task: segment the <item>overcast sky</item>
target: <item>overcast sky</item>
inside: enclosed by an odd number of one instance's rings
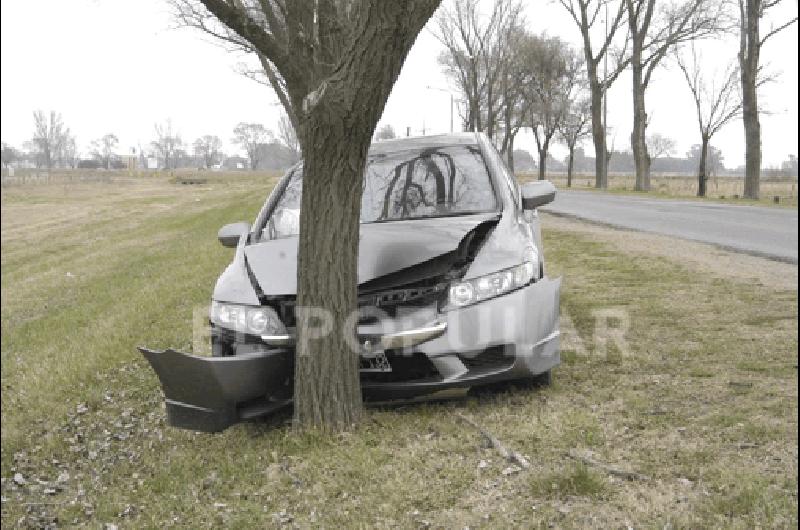
[[[1,126],[2,140],[18,147],[32,136],[32,113],[35,109],[58,110],[78,140],[79,149],[86,154],[90,141],[110,132],[120,137],[120,152],[147,145],[154,137],[154,123],[169,118],[188,144],[203,133],[221,136],[229,152],[236,150],[230,143],[233,127],[241,121],[260,122],[274,130],[281,110],[270,90],[237,74],[234,66],[245,58],[227,52],[201,33],[188,29],[175,29],[167,4],[162,0],[2,0],[0,24],[2,29]],[[389,100],[381,123],[390,123],[400,135],[410,126],[413,134],[449,131],[449,94],[425,87],[450,88],[436,61],[441,46],[426,29],[413,48]],[[764,165],[778,165],[798,150],[798,37],[797,24],[769,41],[761,56],[781,78],[761,90],[761,100],[770,113],[762,118]],[[646,96],[651,118],[649,130],[674,138],[678,144],[677,154],[682,156],[698,139],[693,103],[678,69],[669,65],[659,70]],[[578,44],[580,34],[561,6],[548,0],[530,0],[526,15],[530,28]],[[631,124],[630,77],[621,76],[609,93],[609,124],[615,149],[628,149]],[[743,164],[744,140],[740,120],[725,127],[711,143],[722,148],[728,168]],[[733,38],[702,44],[709,72],[735,59],[737,41]],[[530,135],[521,135],[516,147],[536,151]],[[788,17],[797,14],[797,2],[786,1],[781,8]],[[585,143],[588,155],[593,153],[590,142]],[[553,152],[558,158],[564,153],[556,147]]]

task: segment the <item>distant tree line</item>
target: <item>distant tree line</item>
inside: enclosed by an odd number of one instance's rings
[[[20,149],[2,142],[2,163],[4,168],[15,167],[27,167],[44,170],[73,168],[88,169],[124,169],[133,160],[136,166],[146,169],[213,168],[264,170],[283,169],[295,164],[300,158],[299,145],[291,123],[284,114],[278,121],[278,136],[260,123],[240,123],[233,130],[232,143],[239,146],[247,154],[246,158],[235,155],[227,156],[222,150],[223,143],[219,136],[209,134],[200,136],[188,146],[170,119],[154,125],[154,139],[147,145],[134,147],[128,152],[120,150],[118,136],[113,133],[108,133],[88,143],[86,150],[82,153],[78,152],[76,139],[64,122],[60,113],[53,111],[47,113],[40,110],[33,113],[34,129],[31,140],[25,141]]]
[[[577,162],[573,155],[585,139],[591,138],[596,155],[593,159],[596,188],[607,188],[607,173],[625,158],[608,145],[606,92],[625,70],[631,72],[633,117],[630,145],[637,190],[649,191],[651,171],[662,171],[665,164],[677,167],[679,159],[664,158],[662,148],[648,131],[649,115],[645,97],[658,68],[671,60],[679,65],[694,103],[698,132],[698,153],[692,173],[698,175],[698,195],[704,195],[706,178],[717,169],[710,143],[715,133],[735,119],[742,118],[746,135],[744,197],[757,198],[761,164],[758,88],[772,79],[765,73],[759,53],[766,41],[796,21],[797,17],[773,22],[768,31],[761,31],[761,23],[782,0],[558,0],[573,21],[581,37],[580,49],[573,49],[558,37],[530,33],[523,18],[523,0],[451,0],[438,11],[434,32],[444,49],[438,61],[459,95],[459,112],[464,130],[485,131],[514,169],[514,139],[521,129],[529,129],[535,138],[540,179],[546,175],[550,148],[558,141],[566,146],[570,154],[566,161],[569,185]],[[723,66],[717,71],[703,71],[699,47],[702,42],[730,35],[739,38],[738,54],[717,62]]]

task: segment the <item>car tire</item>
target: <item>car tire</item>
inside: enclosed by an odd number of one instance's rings
[[[537,374],[531,378],[531,382],[536,386],[550,386],[552,383],[552,370],[547,370],[547,371]]]

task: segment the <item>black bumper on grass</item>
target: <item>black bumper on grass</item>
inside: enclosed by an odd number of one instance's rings
[[[157,351],[139,347],[139,351],[143,354],[157,374],[164,392],[168,423],[173,426],[197,431],[212,432],[220,431],[240,421],[264,415],[290,404],[290,399],[266,398],[267,390],[283,387],[291,369],[286,350],[280,350],[223,357],[200,357],[172,350]]]

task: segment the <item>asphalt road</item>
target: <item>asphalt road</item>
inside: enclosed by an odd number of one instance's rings
[[[766,257],[792,263],[798,263],[798,213],[796,209],[732,205],[717,203],[681,200],[653,199],[588,191],[559,190],[554,202],[542,209],[547,212],[574,217],[617,227],[656,233],[713,244],[728,249]]]

